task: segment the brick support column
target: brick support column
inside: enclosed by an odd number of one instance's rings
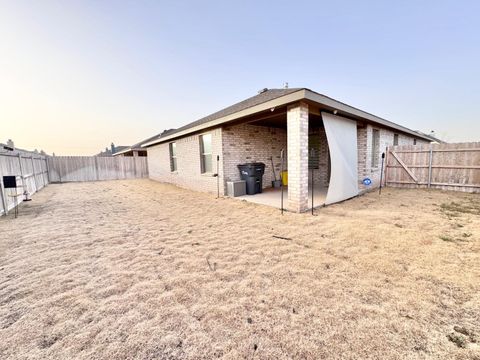
[[[302,102],[289,106],[287,110],[287,142],[288,164],[288,209],[295,212],[302,212],[308,210],[308,104]]]

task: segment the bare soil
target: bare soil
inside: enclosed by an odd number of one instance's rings
[[[316,215],[287,213],[281,217],[278,209],[181,189],[147,180],[50,185],[35,195],[32,202],[23,204],[17,220],[11,216],[0,218],[0,359],[321,359],[480,359],[480,195],[426,190],[386,189],[381,194],[371,193],[346,202],[317,210]]]

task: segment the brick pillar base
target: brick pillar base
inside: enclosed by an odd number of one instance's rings
[[[302,102],[287,107],[287,142],[288,164],[288,209],[295,212],[302,212],[308,210],[308,104]]]

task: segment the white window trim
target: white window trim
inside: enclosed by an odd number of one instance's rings
[[[208,132],[200,134],[199,133],[200,161],[200,171],[201,175],[207,176],[211,176],[213,173],[213,136],[212,132]],[[206,135],[210,135],[211,137],[211,152],[209,153],[204,153],[203,146],[203,136],[205,136]],[[211,163],[212,171],[205,171],[204,156],[206,155],[211,155]]]
[[[170,172],[173,173],[177,173],[178,171],[178,165],[177,154],[173,155],[172,148],[172,143],[173,145],[174,143],[176,148],[176,142],[170,142],[168,146],[169,146],[169,152],[170,168]],[[176,161],[176,165],[174,170],[173,168],[173,159],[177,160]]]
[[[377,150],[380,151],[380,140],[381,136],[380,129],[378,128],[373,128],[372,126],[371,139],[371,153],[370,166],[372,170],[378,170],[379,168],[379,155],[381,155],[377,152],[374,145],[375,131],[378,131],[378,148]],[[376,161],[373,160],[376,159]]]

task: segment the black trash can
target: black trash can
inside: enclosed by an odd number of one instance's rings
[[[248,195],[252,195],[263,192],[262,191],[263,176],[265,168],[265,163],[249,163],[243,164],[238,165],[240,172],[241,179],[246,181],[246,190]]]

